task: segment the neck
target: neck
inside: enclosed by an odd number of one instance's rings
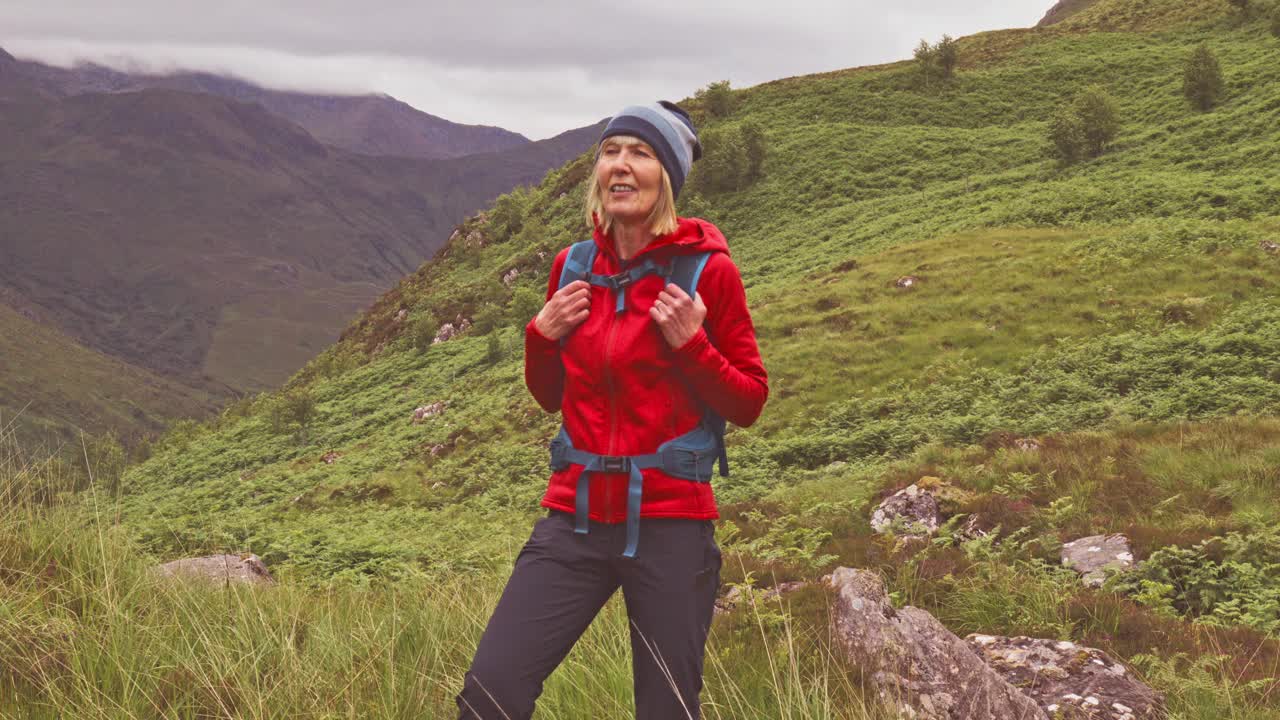
[[[616,249],[621,260],[628,260],[636,255],[656,237],[651,233],[646,223],[634,224],[624,224],[615,220],[612,231]]]

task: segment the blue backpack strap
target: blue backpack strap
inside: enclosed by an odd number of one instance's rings
[[[563,266],[557,289],[562,289],[568,284],[576,280],[589,278],[597,251],[596,243],[589,239],[572,244]]]
[[[700,276],[712,253],[705,252],[696,254],[676,256],[673,261],[670,275],[667,281],[675,284],[687,293],[690,297],[694,297]],[[724,438],[727,422],[707,406],[704,411],[703,423],[717,439],[718,467],[721,477],[729,476],[727,452],[725,446]]]

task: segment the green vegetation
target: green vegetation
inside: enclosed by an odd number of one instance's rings
[[[931,44],[926,40],[922,39],[913,53],[919,75],[924,85],[928,87],[933,80],[948,80],[952,78],[959,61],[959,48],[957,43],[950,35],[944,35],[939,42]]]
[[[1206,43],[1197,47],[1188,60],[1185,71],[1183,89],[1184,93],[1193,106],[1202,111],[1208,111],[1218,104],[1223,91],[1224,79],[1217,59]]]
[[[1061,160],[1067,164],[1100,156],[1120,131],[1117,103],[1099,86],[1094,85],[1085,89],[1057,108],[1050,122],[1050,138]]]
[[[1280,237],[1279,48],[1261,20],[1240,20],[1219,0],[1101,0],[1048,28],[960,38],[966,71],[921,93],[913,62],[782,80],[726,94],[732,110],[713,114],[707,88],[694,102],[709,148],[681,202],[724,229],[744,278],[772,392],[760,422],[728,433],[732,476],[716,480],[726,582],[754,586],[819,577],[837,564],[873,568],[885,575],[896,600],[929,609],[954,631],[1067,637],[1115,653],[1169,697],[1173,718],[1277,718],[1280,644],[1273,631],[1274,569],[1266,544],[1223,554],[1277,523],[1280,469],[1280,255],[1266,249]],[[592,160],[588,153],[458,229],[446,250],[383,297],[280,392],[249,399],[214,422],[181,424],[124,474],[119,501],[95,505],[66,488],[72,506],[17,515],[4,533],[0,569],[24,580],[12,601],[44,635],[0,638],[0,667],[32,665],[16,648],[73,646],[88,660],[53,686],[21,677],[8,680],[41,708],[150,707],[171,667],[187,668],[178,703],[215,703],[225,680],[249,715],[440,714],[537,509],[547,479],[545,443],[559,425],[523,389],[521,330],[536,310],[554,253],[585,236],[580,207]],[[825,649],[826,593],[816,584],[771,604],[718,617],[709,650],[706,714],[711,717],[868,717],[856,675]],[[630,701],[626,634],[618,604],[612,604],[547,692],[550,717],[611,716]],[[166,597],[140,586],[145,559],[226,551],[256,551],[284,583],[271,592]],[[1146,585],[1088,590],[1056,565],[1060,543],[1097,532],[1127,532],[1139,559],[1156,558]],[[947,487],[952,523],[923,547],[872,534],[866,518],[881,497],[926,476]],[[1210,114],[1192,109],[1181,92],[1184,59],[1206,41],[1232,74],[1232,90]],[[1046,141],[1061,99],[1079,97],[1077,153],[1092,160],[1064,166]],[[303,387],[314,402],[305,433],[275,432],[270,408]],[[80,586],[55,604],[39,578],[51,552],[80,542],[81,556],[56,560]],[[474,325],[454,339],[433,345],[424,334],[461,315]],[[310,627],[312,644],[290,649],[294,625]],[[109,613],[83,596],[111,586]],[[967,538],[958,523],[975,516],[986,537]],[[746,137],[763,139],[754,174]],[[106,573],[105,552],[134,570]],[[719,182],[718,161],[744,179]],[[1036,437],[1040,450],[1017,449],[1023,436]],[[443,408],[415,421],[415,407]]]

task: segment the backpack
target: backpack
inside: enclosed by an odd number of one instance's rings
[[[710,482],[713,463],[718,462],[719,475],[728,477],[728,461],[724,441],[726,421],[708,406],[704,406],[703,416],[698,426],[687,433],[664,443],[653,454],[630,456],[602,456],[574,448],[563,426],[551,444],[551,469],[562,470],[571,463],[582,464],[585,469],[578,478],[575,533],[588,533],[587,481],[591,472],[629,472],[631,476],[628,498],[627,523],[627,546],[622,555],[633,558],[638,540],[638,528],[641,491],[641,468],[660,467],[669,475],[699,482]],[[692,298],[695,294],[698,281],[711,252],[675,256],[670,263],[659,263],[650,258],[615,275],[599,275],[591,272],[598,248],[592,239],[572,244],[563,266],[557,290],[576,280],[612,289],[616,296],[615,312],[621,312],[625,307],[626,288],[646,275],[659,273],[667,283],[674,283]],[[560,340],[562,347],[567,336]]]

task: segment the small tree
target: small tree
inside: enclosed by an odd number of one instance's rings
[[[545,304],[545,295],[538,289],[527,286],[521,286],[516,288],[511,297],[508,307],[509,316],[513,318],[522,328],[540,312]]]
[[[765,141],[761,128],[755,122],[746,122],[741,127],[741,133],[746,163],[746,179],[748,183],[753,182],[761,176],[763,162],[767,153]]]
[[[701,102],[706,112],[712,117],[721,118],[730,115],[736,107],[736,99],[727,80],[717,82],[713,82],[695,93],[695,99]]]
[[[917,68],[924,81],[925,86],[928,87],[931,79],[938,73],[938,54],[936,48],[925,39],[921,39],[913,53]]]
[[[272,404],[269,417],[273,432],[280,433],[296,425],[298,430],[302,430],[308,427],[314,415],[315,401],[309,389],[305,387],[297,387],[286,391]]]
[[[1197,47],[1188,60],[1184,74],[1183,92],[1195,108],[1201,111],[1208,111],[1218,103],[1223,90],[1224,82],[1219,63],[1216,57],[1207,45],[1203,43]]]
[[[1085,141],[1083,127],[1079,116],[1072,104],[1065,104],[1057,108],[1049,123],[1049,136],[1059,158],[1066,164],[1072,164],[1078,161],[1083,153]]]
[[[934,47],[938,66],[944,78],[950,79],[954,75],[954,71],[958,64],[959,58],[959,50],[956,41],[950,36],[944,34],[941,40]]]
[[[1086,157],[1096,157],[1102,154],[1118,132],[1120,125],[1115,101],[1099,86],[1089,86],[1056,110],[1049,124],[1049,136],[1057,154],[1068,165]]]
[[[1085,152],[1090,157],[1100,156],[1119,132],[1120,125],[1118,111],[1115,101],[1100,86],[1094,85],[1087,88],[1077,96],[1074,102],[1076,111],[1080,118],[1085,140]]]

